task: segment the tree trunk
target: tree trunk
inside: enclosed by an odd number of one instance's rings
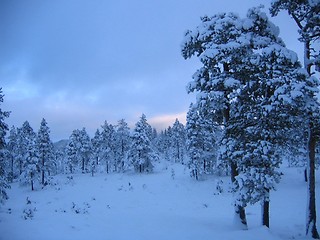
[[[30,173],[31,181],[31,190],[34,191],[34,184],[33,177],[33,173]]]
[[[320,238],[316,226],[316,211],[315,178],[315,163],[316,141],[316,136],[314,126],[311,118],[312,112],[309,116],[308,143],[308,156],[307,171],[308,185],[307,214],[306,231],[306,235],[318,239]],[[306,40],[304,48],[304,66],[310,77],[311,75],[311,68],[312,64],[310,60],[311,56],[311,51],[310,49],[311,45],[310,40]]]
[[[44,175],[44,170],[42,170],[42,183],[43,187],[45,183],[44,178],[45,180]]]
[[[304,178],[305,182],[308,182],[308,170],[307,172],[308,167],[306,167],[304,171]]]
[[[245,209],[244,207],[239,205],[235,204],[235,209],[234,222],[235,224],[240,226],[241,229],[246,230],[248,229],[247,224]],[[236,180],[235,178],[238,174],[237,167],[236,163],[232,162],[231,163],[231,180],[233,184]]]
[[[270,217],[269,212],[269,204],[270,206],[269,197],[269,191],[271,190],[267,189],[266,188],[267,195],[268,195],[264,200],[262,204],[262,225],[268,227],[268,228],[270,227],[269,222]]]
[[[243,230],[247,230],[248,229],[247,224],[245,209],[245,208],[239,205],[235,205],[235,209],[234,222],[237,226]]]
[[[315,154],[316,142],[316,138],[313,127],[314,128],[312,123],[309,124],[308,149],[308,156],[309,154],[307,169],[308,167],[308,180],[309,180],[308,184],[307,215],[306,231],[306,235],[316,239],[320,239],[319,234],[316,227],[316,204],[315,183]]]

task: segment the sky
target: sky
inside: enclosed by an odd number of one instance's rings
[[[192,75],[200,65],[198,59],[184,60],[181,54],[181,43],[186,30],[195,28],[200,22],[200,17],[221,12],[238,12],[243,18],[249,8],[263,4],[267,13],[271,1],[263,0],[151,0],[0,0],[0,85],[5,96],[1,106],[1,110],[12,111],[6,122],[9,126],[21,127],[24,121],[28,120],[34,130],[38,131],[42,118],[45,118],[51,131],[51,139],[55,141],[68,138],[73,130],[85,127],[91,136],[106,121],[115,125],[123,117],[132,129],[143,112],[146,116],[149,123],[160,131],[173,123],[177,117],[181,123],[185,123],[186,113],[190,104],[195,98],[194,94],[188,95],[186,91],[186,84],[192,80]],[[270,20],[280,27],[280,34],[288,48],[296,51],[301,58],[302,45],[296,40],[298,36],[296,27],[291,19],[284,13]]]

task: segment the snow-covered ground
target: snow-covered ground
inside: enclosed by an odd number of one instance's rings
[[[229,178],[223,178],[224,193],[218,194],[216,184],[220,179],[212,177],[204,181],[195,181],[189,177],[189,172],[184,166],[164,162],[156,167],[156,171],[151,174],[137,174],[133,173],[113,174],[102,174],[92,177],[88,175],[76,175],[70,180],[64,175],[55,176],[56,186],[49,186],[45,189],[32,192],[28,187],[20,187],[18,183],[14,183],[8,193],[10,198],[5,205],[0,207],[0,240],[67,240],[71,239],[84,240],[150,239],[154,240],[187,239],[211,240],[216,239],[246,239],[250,240],[277,239],[305,239],[304,232],[306,201],[306,184],[303,180],[302,170],[295,168],[283,168],[284,175],[277,191],[271,194],[271,211],[270,230],[260,225],[261,212],[259,204],[247,208],[248,231],[238,230],[233,227],[233,216],[232,195],[228,192]],[[319,213],[320,197],[320,189],[317,182],[317,204]],[[28,217],[27,213],[22,212],[27,209],[32,209],[33,217]],[[27,204],[27,197],[32,203]],[[317,172],[318,179],[320,174]]]

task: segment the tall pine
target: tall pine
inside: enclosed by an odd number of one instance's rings
[[[194,31],[187,31],[182,51],[183,57],[188,58],[194,55],[198,56],[203,65],[193,76],[194,81],[189,84],[189,92],[198,91],[197,105],[208,113],[207,117],[210,117],[223,126],[224,132],[223,137],[224,151],[223,156],[230,162],[231,170],[231,177],[235,199],[235,220],[242,228],[246,228],[245,207],[258,201],[263,201],[263,225],[269,226],[269,192],[274,189],[279,180],[280,176],[278,168],[281,161],[276,150],[281,142],[277,140],[285,137],[282,130],[288,122],[289,114],[293,113],[287,109],[301,109],[300,103],[306,106],[306,101],[313,92],[304,83],[305,75],[301,70],[295,54],[287,49],[279,36],[279,29],[267,19],[267,15],[258,8],[253,8],[248,11],[246,18],[241,18],[235,13],[224,13],[202,18],[202,24]],[[313,87],[311,81],[307,82]],[[259,179],[258,184],[255,179]]]
[[[188,111],[187,116],[186,132],[187,136],[187,148],[189,157],[189,161],[188,165],[190,170],[191,177],[193,177],[197,180],[206,174],[211,174],[214,172],[217,161],[218,150],[217,141],[218,143],[218,138],[215,124],[210,117],[206,117],[206,115],[200,112],[196,105],[191,104]]]
[[[39,159],[39,166],[41,173],[41,184],[44,185],[46,184],[46,179],[50,174],[50,172],[52,172],[54,165],[53,144],[50,138],[50,130],[45,119],[43,118],[41,122],[39,132],[38,130],[36,145],[37,143],[37,148]]]
[[[150,138],[150,126],[147,122],[146,116],[143,113],[140,119],[136,124],[132,136],[132,143],[129,149],[128,154],[128,159],[134,168],[136,172],[142,173],[143,172],[153,172],[153,166],[152,162],[158,157],[154,151],[151,144]]]
[[[40,171],[38,161],[38,155],[36,147],[36,134],[33,129],[30,125],[28,121],[25,121],[22,126],[22,127],[18,129],[17,134],[18,132],[18,163],[20,175],[20,183],[24,185],[30,185],[32,190],[35,188],[35,184],[39,182],[39,173]]]
[[[304,45],[304,67],[307,73],[309,82],[313,82],[313,85],[319,85],[319,79],[314,75],[314,71],[320,71],[320,52],[319,48],[320,40],[320,2],[317,0],[312,1],[306,0],[273,0],[270,11],[273,16],[277,15],[282,10],[287,11],[297,25],[299,34],[300,35],[299,39]],[[306,234],[307,235],[317,239],[320,238],[316,225],[316,205],[315,182],[316,144],[319,138],[320,133],[319,130],[320,121],[319,106],[314,104],[315,100],[313,100],[306,106],[304,113],[304,122],[308,123],[306,127],[308,132],[306,147],[308,150],[307,176],[308,180],[308,196],[307,211]]]
[[[129,149],[131,141],[130,134],[130,129],[127,123],[124,119],[120,119],[122,120],[119,120],[117,125],[116,128],[116,139],[115,137],[116,145],[116,153],[117,151],[116,160],[116,165],[119,171],[123,171],[125,168],[127,153]]]

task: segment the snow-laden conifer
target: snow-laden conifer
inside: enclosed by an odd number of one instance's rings
[[[40,183],[40,175],[39,162],[39,158],[36,145],[36,138],[37,136],[33,129],[30,125],[28,121],[25,121],[22,126],[22,127],[18,129],[18,148],[19,146],[18,153],[19,169],[20,175],[19,180],[22,185],[31,185],[31,189],[34,190],[36,184]]]
[[[315,182],[316,147],[319,137],[320,115],[318,102],[315,98],[316,94],[315,88],[319,85],[319,80],[314,73],[314,71],[320,72],[320,52],[319,48],[320,42],[320,0],[290,0],[286,1],[282,0],[273,0],[271,6],[270,11],[273,16],[277,15],[282,10],[287,11],[298,27],[299,39],[304,45],[304,68],[307,74],[305,86],[314,91],[313,97],[304,107],[302,116],[300,128],[306,129],[308,134],[306,139],[307,159],[306,180],[308,180],[308,195],[307,212],[306,235],[316,238],[320,238],[316,225],[316,205]]]
[[[100,165],[101,157],[101,143],[102,145],[101,139],[101,135],[99,129],[97,129],[95,133],[93,138],[91,140],[92,151],[91,156],[91,161],[90,159],[91,166],[90,166],[92,177],[98,170],[98,166]]]
[[[116,134],[115,139],[116,143],[116,164],[118,171],[123,171],[125,168],[127,153],[129,149],[131,142],[130,133],[130,129],[127,123],[124,119],[120,119],[122,120],[119,120],[117,125],[116,128]]]
[[[19,171],[19,176],[21,175],[24,170],[25,163],[28,156],[28,151],[30,150],[30,146],[29,145],[35,144],[36,134],[33,129],[30,125],[28,121],[25,121],[21,127],[17,129],[17,163]]]
[[[211,117],[224,127],[223,156],[230,161],[231,173],[235,196],[236,217],[245,228],[246,223],[244,208],[247,204],[261,201],[267,206],[269,201],[269,191],[273,189],[279,180],[279,172],[278,167],[281,161],[276,150],[286,137],[283,133],[292,113],[289,109],[298,108],[305,104],[315,90],[311,82],[304,83],[305,75],[301,70],[296,54],[286,48],[283,42],[279,37],[279,29],[267,19],[267,15],[258,8],[253,8],[248,11],[246,18],[241,18],[235,13],[224,13],[202,18],[202,23],[196,30],[187,32],[182,51],[183,57],[188,58],[194,55],[198,56],[203,65],[193,76],[194,81],[189,84],[189,92],[198,91],[197,104],[200,108],[205,108],[207,113],[211,113]],[[263,224],[268,226],[268,213],[264,212]],[[269,208],[264,206],[264,211]]]
[[[194,104],[191,104],[188,111],[187,116],[186,133],[187,131],[187,146],[189,158],[189,162],[188,164],[190,171],[191,176],[198,180],[201,177],[206,174],[213,174],[217,159],[218,152],[218,148],[217,144],[218,140],[218,137],[215,124],[212,122],[210,117],[205,117]]]
[[[46,184],[48,176],[54,171],[54,159],[53,144],[50,138],[50,130],[45,119],[43,118],[40,125],[40,128],[37,135],[36,145],[38,153],[39,159],[39,166],[41,173],[41,184],[44,185]]]
[[[154,150],[151,145],[150,137],[150,131],[149,133],[150,126],[147,122],[146,115],[142,114],[141,118],[136,124],[132,134],[132,143],[128,152],[128,159],[134,168],[136,172],[153,172],[153,166],[152,162],[158,159],[158,156]]]
[[[83,173],[89,172],[89,162],[91,158],[90,153],[91,155],[91,143],[89,135],[87,133],[85,127],[81,130],[77,129],[72,132],[69,139],[69,143],[67,147],[66,171],[66,173],[74,173],[77,169],[79,170]]]
[[[176,119],[171,129],[171,150],[172,158],[174,161],[175,162],[184,163],[184,161],[186,154],[186,131],[184,125],[181,123],[180,123],[178,119]]]
[[[7,155],[9,163],[8,171],[8,179],[10,182],[14,181],[12,180],[18,177],[18,175],[16,161],[18,148],[17,141],[18,139],[16,127],[12,126],[9,132],[8,141],[6,146],[7,152],[8,150],[8,155]]]
[[[108,173],[115,170],[116,166],[116,160],[115,162],[116,156],[116,141],[115,137],[116,132],[114,126],[106,121],[105,121],[103,125],[100,127],[102,127],[101,134],[101,148],[102,160],[104,163],[106,168],[106,172]]]

